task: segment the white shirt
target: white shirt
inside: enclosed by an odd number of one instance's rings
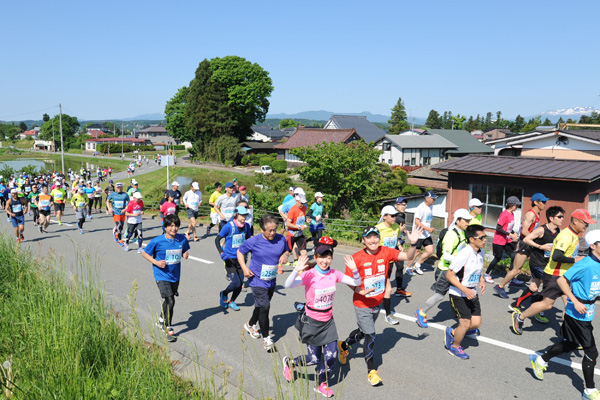
[[[191,190],[189,190],[184,194],[183,199],[183,203],[189,207],[191,209],[195,211],[198,211],[199,205],[202,201],[202,195],[200,191],[198,190],[195,192]]]
[[[415,213],[414,218],[420,220],[421,224],[429,228],[431,227],[431,223],[433,215],[432,214],[432,206],[427,206],[424,201],[418,207]],[[419,238],[424,239],[430,237],[430,233],[424,229]]]
[[[483,249],[477,252],[469,245],[468,245],[458,253],[448,268],[456,273],[457,278],[462,285],[468,288],[472,288],[476,291],[479,284],[483,265],[484,253]],[[463,297],[467,297],[464,293],[456,287],[451,285],[449,290],[450,294]]]

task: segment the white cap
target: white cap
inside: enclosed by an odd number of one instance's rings
[[[316,192],[315,194],[315,198],[321,197],[322,198],[324,197],[323,193],[319,192]]]
[[[142,194],[139,192],[134,192],[132,196],[137,199],[142,199]]]
[[[288,190],[290,191],[294,191],[295,189],[295,187],[294,186],[290,186]]]
[[[600,241],[600,229],[596,229],[596,230],[589,231],[585,236],[585,241],[588,247],[592,244],[593,244]]]
[[[454,214],[454,219],[449,228],[447,229],[452,229],[456,226],[456,221],[460,218],[467,220],[471,220],[473,217],[466,209],[462,208],[461,209],[457,209]]]
[[[132,186],[133,185],[139,184],[138,183],[136,179],[132,179],[131,182]]]
[[[299,198],[299,199],[303,204],[307,202],[306,197],[304,193],[296,193],[296,195],[295,196]]]
[[[198,182],[193,182],[192,184],[192,188],[197,189],[195,190],[199,190],[199,186]]]
[[[390,205],[383,207],[381,211],[381,216],[383,216],[387,214],[391,215],[395,215],[399,213],[398,212],[395,208],[394,206],[388,206]]]
[[[484,205],[484,203],[480,201],[480,200],[476,198],[472,198],[469,202],[468,205],[469,207],[480,206]]]
[[[175,181],[170,185],[175,186],[179,186],[179,183],[176,181]]]
[[[300,194],[304,196],[305,196],[305,193],[303,189],[298,187],[299,188],[294,189],[294,193],[296,194]]]

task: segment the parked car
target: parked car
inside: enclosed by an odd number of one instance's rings
[[[267,175],[272,174],[273,171],[272,170],[270,166],[266,165],[260,167],[260,170],[255,170],[255,173],[263,174]]]

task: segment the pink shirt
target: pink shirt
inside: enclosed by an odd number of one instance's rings
[[[305,287],[305,292],[307,303],[306,314],[311,318],[318,321],[325,322],[331,319],[333,315],[332,307],[336,291],[336,283],[341,282],[345,275],[340,271],[332,269],[327,275],[322,275],[313,268],[304,272],[300,276],[302,279],[302,283]],[[308,307],[319,310],[329,310],[326,312],[318,312],[310,310]]]
[[[166,202],[161,206],[160,210],[163,214],[165,216],[172,214],[175,214],[176,210],[176,204],[171,202]]]
[[[504,210],[500,215],[497,223],[501,226],[503,230],[508,232],[512,232],[514,225],[514,214],[506,210]],[[502,235],[495,231],[493,240],[493,244],[497,244],[503,246],[513,241],[509,236]]]

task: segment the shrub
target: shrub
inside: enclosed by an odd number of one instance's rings
[[[421,191],[417,186],[413,185],[406,185],[402,190],[401,194],[403,195],[420,194],[421,192]]]
[[[287,162],[284,160],[274,160],[269,164],[274,172],[277,173],[285,173],[287,169]]]
[[[274,154],[270,154],[268,155],[260,155],[259,158],[259,165],[266,165],[273,166],[271,165],[275,160],[276,162],[276,155]]]

